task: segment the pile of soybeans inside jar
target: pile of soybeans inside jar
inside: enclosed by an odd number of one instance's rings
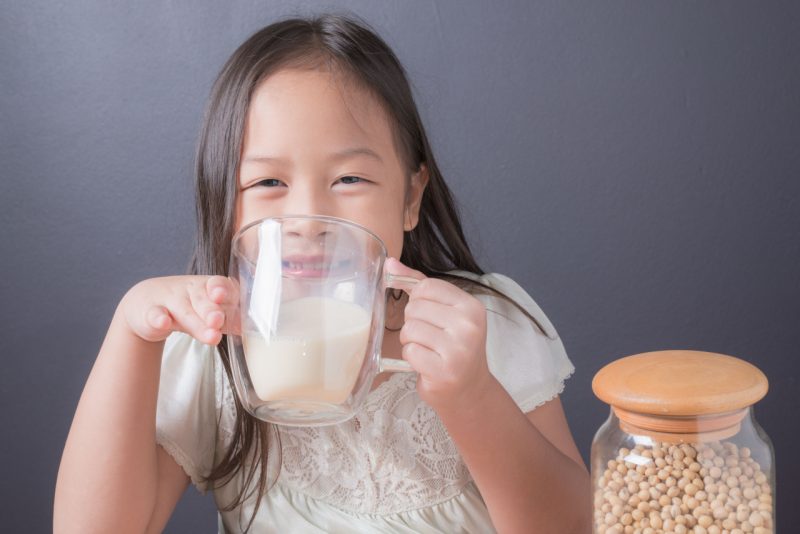
[[[599,398],[612,406],[609,418],[596,434],[592,448],[593,532],[603,534],[711,534],[772,533],[775,529],[774,491],[774,452],[769,439],[753,418],[752,405],[766,395],[767,378],[751,364],[729,356],[695,351],[662,351],[627,357],[607,365],[595,377],[592,387]]]

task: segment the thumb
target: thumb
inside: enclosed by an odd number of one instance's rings
[[[384,273],[387,279],[387,287],[409,291],[418,281],[424,280],[426,277],[422,272],[412,269],[395,258],[390,257],[386,261],[384,268]]]

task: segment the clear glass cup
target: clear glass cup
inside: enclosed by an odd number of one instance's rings
[[[380,371],[412,371],[407,362],[380,357],[387,289],[408,289],[417,280],[383,273],[387,250],[381,239],[365,228],[347,220],[322,216],[282,216],[258,220],[241,229],[233,239],[229,275],[240,289],[240,326],[236,333],[227,336],[235,389],[245,409],[259,419],[278,424],[309,426],[340,423],[352,417],[363,403],[375,377]]]

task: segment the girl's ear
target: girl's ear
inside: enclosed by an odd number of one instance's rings
[[[426,165],[423,162],[420,166],[418,171],[411,176],[409,189],[406,198],[406,204],[404,220],[404,231],[408,232],[414,229],[417,225],[419,218],[419,213],[424,192],[429,180],[429,173]]]

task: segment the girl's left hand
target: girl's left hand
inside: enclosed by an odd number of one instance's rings
[[[403,346],[402,356],[419,375],[417,386],[420,397],[434,408],[461,407],[463,403],[480,396],[492,379],[486,359],[486,309],[478,299],[452,284],[440,279],[426,278],[423,274],[404,265],[394,258],[389,258],[385,267],[387,274],[409,276],[420,280],[416,285],[408,287],[409,298],[405,308],[405,322],[400,332],[400,341]]]

